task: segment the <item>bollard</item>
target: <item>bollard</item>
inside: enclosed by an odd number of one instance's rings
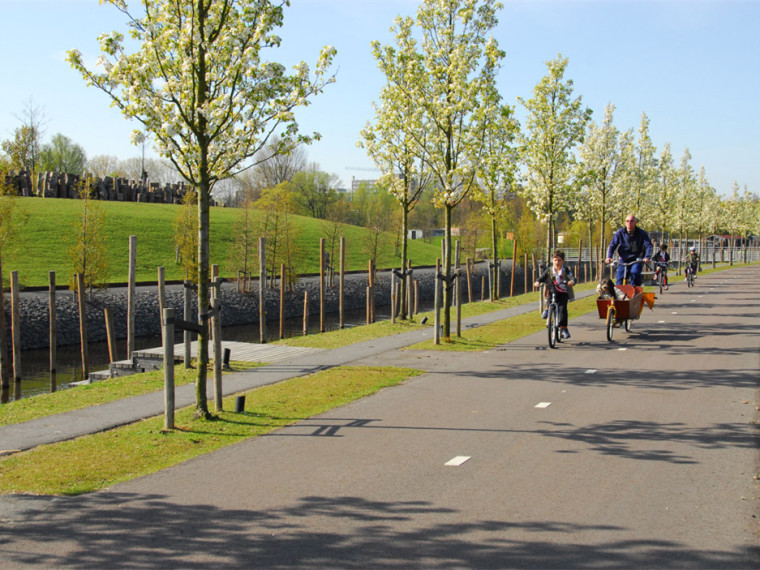
[[[224,351],[223,362],[223,366],[225,370],[230,370],[231,349],[225,347]]]
[[[243,396],[237,396],[236,401],[235,413],[243,413],[245,408],[245,395],[241,395]]]

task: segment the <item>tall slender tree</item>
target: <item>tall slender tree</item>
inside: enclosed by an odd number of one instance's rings
[[[556,243],[556,216],[570,208],[574,203],[572,178],[574,159],[573,150],[577,144],[583,141],[586,126],[591,117],[591,110],[582,106],[582,100],[580,96],[573,99],[573,81],[564,77],[569,60],[559,55],[556,59],[547,62],[548,74],[535,86],[531,100],[518,99],[525,107],[528,114],[525,130],[522,134],[523,155],[527,170],[527,180],[522,192],[533,212],[547,225],[546,246],[547,259]]]
[[[421,59],[415,52],[415,42],[407,29],[397,35],[398,49],[393,46],[383,46],[377,41],[372,42],[373,53],[380,69],[386,77],[386,83],[379,96],[379,102],[375,104],[375,123],[368,123],[361,132],[358,146],[365,148],[369,156],[383,174],[379,186],[386,189],[395,199],[401,210],[401,227],[399,233],[401,248],[400,270],[402,275],[406,275],[408,256],[408,232],[409,216],[426,188],[430,186],[432,177],[423,160],[419,148],[425,146],[425,134],[424,117],[420,116],[414,100],[409,97],[422,70]],[[407,279],[401,278],[399,317],[406,319]],[[396,22],[400,29],[411,24],[410,20]]]
[[[402,92],[418,110],[418,119],[425,129],[413,129],[413,133],[425,133],[424,139],[417,140],[414,151],[424,162],[436,181],[433,201],[444,213],[446,247],[443,262],[444,291],[443,300],[443,339],[450,338],[452,296],[453,286],[451,279],[452,211],[470,192],[476,184],[476,168],[484,149],[483,139],[478,130],[480,116],[488,106],[495,105],[493,84],[504,55],[490,34],[498,22],[496,14],[502,5],[495,0],[423,0],[418,9],[415,20],[397,18],[394,27],[399,54],[387,60],[392,67],[392,60],[410,62],[416,67],[414,82],[407,86],[400,85]],[[413,40],[414,31],[419,32],[420,42]],[[388,54],[388,49],[378,49],[375,53]]]
[[[327,73],[336,50],[330,46],[322,49],[313,75],[305,62],[298,63],[290,74],[283,65],[266,59],[282,42],[274,31],[282,25],[288,0],[140,0],[140,14],[129,13],[127,0],[103,0],[125,13],[128,19],[131,41],[125,44],[122,32],[100,35],[102,71],[88,68],[78,50],[69,51],[68,59],[88,83],[107,93],[124,115],[141,123],[144,131],[152,136],[158,152],[172,163],[183,178],[198,190],[199,267],[197,277],[200,328],[196,388],[196,414],[209,418],[206,389],[208,355],[209,283],[209,211],[211,191],[216,183],[252,165],[254,157],[275,133],[292,142],[310,142],[314,137],[299,135],[293,109],[305,104],[335,78]],[[126,51],[136,45],[134,53]]]

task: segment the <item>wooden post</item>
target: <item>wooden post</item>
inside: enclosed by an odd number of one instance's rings
[[[115,339],[114,326],[111,309],[108,307],[104,307],[104,315],[107,338],[108,351],[109,355],[109,364],[118,361]]]
[[[49,359],[50,381],[50,391],[54,393],[57,389],[57,331],[56,300],[56,288],[55,271],[49,271]]]
[[[165,299],[166,292],[165,291],[165,270],[163,266],[159,266],[157,269],[157,285],[158,291],[159,313],[159,319],[163,318],[162,317],[164,308],[166,308]]]
[[[164,419],[164,429],[169,430],[174,428],[175,396],[174,367],[174,324],[175,316],[173,308],[166,308],[163,312],[162,334],[164,353],[164,404],[165,408]]]
[[[466,259],[466,273],[467,285],[468,299],[468,303],[472,303],[472,285],[471,281],[472,277],[472,260],[469,256]]]
[[[6,329],[5,308],[4,285],[2,275],[2,268],[0,263],[0,380],[3,392],[7,392],[9,388],[10,371],[11,367],[8,358],[8,350]]]
[[[482,303],[485,299],[486,283],[486,276],[484,275],[482,276],[481,277],[481,301]],[[489,276],[491,271],[489,267]]]
[[[192,286],[191,281],[185,279],[184,284],[184,294],[183,319],[189,323],[192,319],[191,308]],[[184,367],[187,369],[191,368],[192,362],[191,350],[192,336],[192,332],[187,329],[183,331],[184,349]]]
[[[222,282],[221,278],[217,276],[214,281],[214,286],[215,292],[213,297],[212,306],[213,315],[212,320],[213,335],[214,355],[214,396],[215,408],[217,412],[223,412],[222,371],[223,358],[222,349],[221,300],[221,292]],[[171,338],[168,341],[173,342]]]
[[[84,275],[80,273],[77,276],[77,289],[80,323],[80,336],[82,363],[83,379],[86,380],[89,376],[89,355],[87,325],[85,288]]]
[[[325,333],[325,268],[326,264],[325,253],[325,239],[320,237],[319,248],[320,272],[320,284],[319,289],[320,293],[319,310],[320,333]]]
[[[440,278],[441,264],[441,258],[436,258],[436,267],[434,281],[434,344],[438,346],[441,342],[440,335],[440,292],[441,282]]]
[[[260,339],[260,343],[266,343],[266,314],[265,297],[266,269],[265,249],[266,245],[266,238],[260,236],[259,241],[259,317]]]
[[[513,245],[511,274],[510,297],[513,297],[514,293],[514,286],[516,266],[516,254],[517,250],[516,243],[516,239],[513,239]]]
[[[339,328],[344,329],[344,302],[345,270],[345,237],[340,237],[339,281]]]
[[[456,313],[456,333],[457,337],[461,337],[461,315],[462,293],[462,289],[460,275],[460,247],[461,241],[457,239],[455,249],[455,268],[454,272],[455,286],[455,296],[457,308]]]
[[[578,259],[577,264],[576,276],[576,280],[580,279],[581,268],[582,260],[582,239],[579,239]]]
[[[396,319],[396,309],[397,311],[396,302],[396,275],[392,269],[390,275],[390,296],[391,306],[390,310],[391,314],[391,323],[395,325]]]
[[[417,314],[419,313],[419,282],[418,280],[414,280],[414,313]]]
[[[495,297],[493,293],[494,289],[495,275],[496,267],[495,263],[495,259],[488,262],[488,273],[487,271],[488,278],[489,300],[495,300]]]
[[[285,338],[284,327],[284,315],[285,293],[285,265],[281,263],[280,274],[280,295],[279,318],[279,338],[281,339]]]
[[[304,336],[308,335],[308,323],[309,319],[308,298],[308,290],[304,290],[303,313],[303,334]]]
[[[406,294],[406,305],[410,320],[414,320],[412,287],[413,287],[413,273],[412,264],[411,260],[408,260],[408,264],[406,276],[407,281]]]
[[[136,254],[137,236],[132,234],[129,238],[129,264],[128,287],[127,312],[127,358],[131,360],[135,347],[135,291],[136,269]]]
[[[11,327],[12,331],[13,369],[14,380],[18,383],[21,381],[21,355],[20,332],[19,295],[18,271],[11,271],[11,314],[12,322]]]
[[[528,293],[529,289],[528,288],[528,255],[526,252],[524,255],[524,293]]]

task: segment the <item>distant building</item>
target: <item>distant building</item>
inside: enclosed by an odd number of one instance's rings
[[[358,190],[361,184],[365,184],[369,190],[373,190],[377,188],[378,179],[358,179],[352,176],[351,187],[351,192],[354,193]]]
[[[407,230],[407,238],[413,240],[417,239],[421,239],[425,236],[423,236],[423,231],[418,229]]]

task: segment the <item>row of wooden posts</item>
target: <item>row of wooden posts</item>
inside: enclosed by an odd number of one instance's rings
[[[3,291],[0,287],[0,375],[3,389],[7,390],[11,375],[20,393],[21,367],[18,271],[10,273],[11,293],[11,309],[12,359],[8,360]],[[394,269],[391,274],[391,317],[394,322],[398,314],[409,314],[411,318],[419,312],[419,282],[412,279],[413,271],[410,263],[405,271]],[[129,236],[129,264],[127,306],[127,359],[132,358],[134,350],[135,328],[136,249],[137,236]],[[466,277],[468,300],[472,302],[472,272],[474,265],[468,257],[465,271],[460,270],[460,246],[458,240],[455,244],[454,274],[448,278],[455,291],[453,304],[457,307],[456,334],[461,337],[462,278]],[[49,317],[50,381],[51,391],[55,391],[57,382],[56,353],[56,271],[49,271]],[[76,275],[83,378],[88,378],[90,370],[84,275]],[[193,330],[186,325],[192,321],[191,310],[193,285],[188,281],[184,281],[184,359],[186,368],[191,366],[191,344]],[[320,254],[319,331],[325,332],[326,279],[327,263],[325,239],[320,239]],[[368,271],[368,284],[366,292],[366,323],[375,322],[375,262],[370,259]],[[341,237],[339,259],[339,327],[344,328],[345,240]],[[110,362],[118,361],[113,320],[110,309],[105,307],[104,316]],[[440,272],[440,258],[436,267],[435,307],[436,323],[435,343],[440,343],[439,313],[441,307],[440,288],[446,278]],[[284,339],[285,267],[281,265],[280,274],[279,337]],[[266,343],[266,305],[263,286],[259,286],[259,309],[260,343]],[[163,267],[158,267],[158,288],[160,316],[165,319],[165,273]],[[212,267],[212,300],[221,304],[221,282],[218,265]],[[309,296],[305,290],[303,306],[303,335],[309,334]],[[494,272],[489,269],[487,289],[496,291],[496,298],[501,288],[501,272],[496,272],[497,280],[494,284]],[[265,237],[259,239],[260,276],[266,275]],[[401,279],[407,279],[406,299],[400,299]],[[218,312],[211,321],[211,326],[222,330]],[[482,276],[481,301],[486,298],[486,276]],[[511,275],[510,296],[514,293],[515,271]],[[528,291],[528,272],[525,271],[525,290]],[[513,242],[513,268],[517,243]],[[446,251],[445,240],[442,244],[442,258]],[[221,333],[212,334],[212,338],[221,339]],[[526,253],[524,262],[527,269],[528,257]],[[0,263],[0,280],[3,268]],[[215,361],[221,362],[221,358],[216,356]],[[536,265],[533,257],[534,275]],[[496,267],[491,262],[490,269]]]

